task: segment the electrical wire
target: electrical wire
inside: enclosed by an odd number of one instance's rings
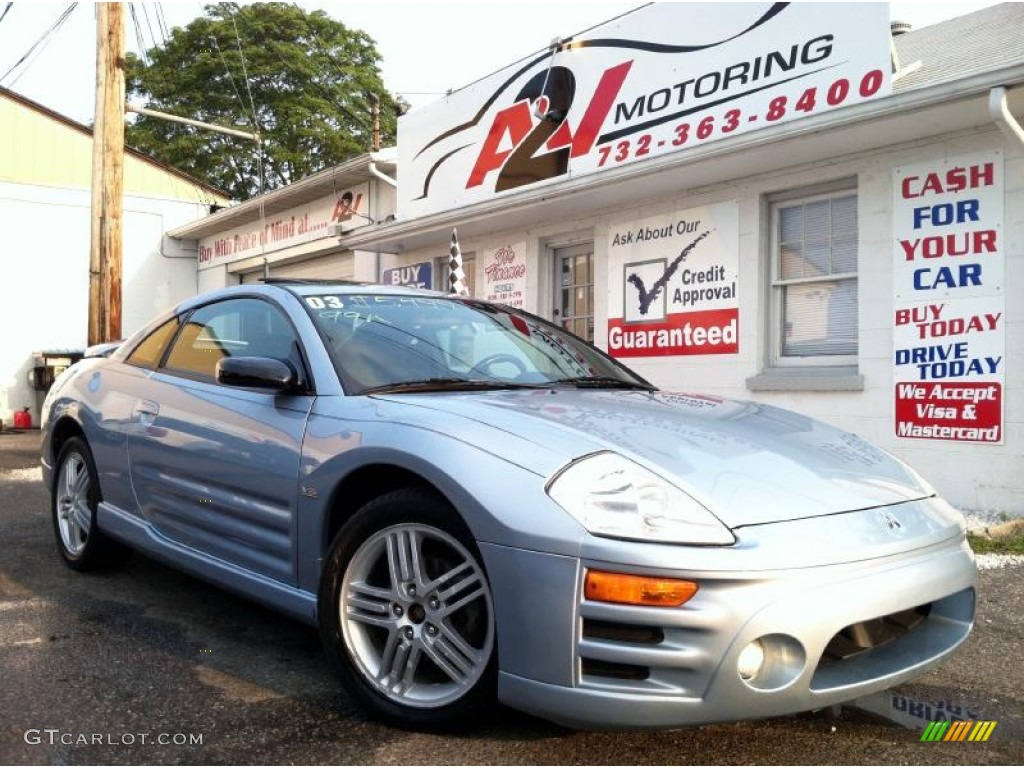
[[[7,3],[2,13],[0,13],[0,22],[2,22],[14,4],[13,0]]]
[[[148,66],[151,63],[147,53],[147,47],[144,41],[141,28],[136,14],[135,3],[128,3],[129,12],[132,20],[135,32],[137,44],[139,48],[140,57],[144,64]]]
[[[155,4],[155,13],[160,31],[164,47],[170,37],[169,29],[167,25],[162,3],[159,2]]]
[[[254,116],[249,114],[243,98],[237,86],[232,72],[215,35],[211,35],[211,40],[216,51],[225,69],[232,87],[239,102],[242,112],[250,121],[254,130],[256,129],[254,120]]]
[[[148,3],[143,2],[141,5],[143,15],[153,44],[153,48],[159,47],[151,24],[147,7]]]
[[[246,63],[234,14],[230,15],[236,39],[236,44],[240,57],[243,73],[243,78],[249,99],[253,117],[254,126],[257,132],[259,131],[258,117],[254,103],[248,77]]]
[[[334,57],[329,47],[325,45],[311,25],[307,22],[307,26],[309,33],[325,56],[337,70],[339,78],[344,78],[344,68]],[[327,94],[327,99],[368,135],[372,134],[372,128],[368,127],[364,122],[349,110],[338,103],[328,94],[327,87],[313,80]],[[317,67],[326,82],[333,79],[314,56],[310,56],[309,60]],[[294,1],[292,5],[298,10],[302,10]]]
[[[0,78],[0,84],[16,69],[29,58],[29,57],[42,43],[42,46],[39,50],[40,54],[56,32],[61,28],[68,18],[78,5],[75,1],[67,7],[56,20],[40,37],[17,62],[8,69]],[[12,87],[29,68],[27,65],[7,87]]]

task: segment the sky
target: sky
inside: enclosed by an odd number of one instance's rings
[[[395,0],[365,0],[361,2],[299,3],[308,10],[321,9],[348,26],[366,31],[377,43],[385,86],[417,108],[439,99],[448,89],[457,89],[548,46],[552,38],[572,35],[644,4],[640,2],[598,2],[559,0],[498,0],[467,2],[399,2]],[[79,3],[58,31],[31,54],[25,63],[6,74],[68,7],[69,2],[8,2],[0,0],[0,15],[9,10],[0,22],[0,84],[84,124],[92,121],[95,50],[95,9],[91,3]],[[991,2],[930,2],[891,2],[889,18],[910,22],[915,29],[995,4]],[[161,39],[154,6],[160,6],[168,27],[183,26],[202,13],[203,3],[190,2],[134,3],[146,46]],[[138,52],[136,34],[129,15],[126,33],[127,48]]]

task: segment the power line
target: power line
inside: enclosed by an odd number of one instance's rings
[[[252,112],[255,130],[259,131],[259,127],[257,114],[254,103],[248,77],[244,53],[242,49],[240,38],[234,14],[230,14],[230,16],[236,38],[236,44],[240,57],[243,73],[243,77],[249,99]]]
[[[242,112],[250,121],[254,130],[258,130],[255,121],[255,116],[247,114],[248,111],[243,98],[237,86],[229,65],[219,45],[216,35],[210,35],[215,49],[224,67],[227,74],[233,90],[239,102]]]
[[[365,133],[369,134],[373,131],[356,115],[337,101],[330,92],[327,85],[319,82],[314,77],[313,82],[320,88],[326,99],[345,115]],[[307,28],[311,36],[325,56],[336,68],[340,77],[344,77],[344,69],[334,58],[329,47],[320,39],[308,18],[306,18]],[[321,65],[316,56],[310,55],[309,60],[318,70],[325,81],[331,81],[332,79],[326,69]],[[274,50],[280,60],[288,67],[280,53]],[[292,4],[297,10],[302,11],[298,4],[293,2]]]
[[[148,66],[150,62],[147,52],[147,47],[144,41],[141,28],[136,14],[135,3],[129,3],[128,7],[135,31],[136,41],[139,47],[140,56],[143,62]]]
[[[164,46],[165,46],[170,36],[166,21],[162,4],[158,2],[155,6],[155,12],[160,30]]]
[[[158,42],[157,42],[149,16],[148,9],[148,3],[141,3],[142,11],[154,48],[160,47]]]
[[[29,58],[29,57],[42,43],[42,48],[39,48],[40,54],[56,31],[60,29],[67,19],[77,6],[77,1],[69,5],[56,20],[14,65],[0,77],[0,83],[4,80],[16,69]],[[29,70],[27,66],[10,84],[8,87],[12,87],[23,74]]]
[[[3,11],[0,15],[0,21],[1,23],[10,10],[14,3],[12,0],[7,3]]]

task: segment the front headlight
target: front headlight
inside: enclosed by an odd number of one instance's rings
[[[679,488],[641,466],[617,454],[606,452],[592,455],[571,464],[554,477],[547,487],[549,496],[594,535],[625,539],[681,544],[726,545],[736,543],[733,535],[713,514]]]

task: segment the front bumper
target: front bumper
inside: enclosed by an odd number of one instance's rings
[[[768,717],[816,709],[878,691],[918,675],[939,662],[966,639],[973,623],[975,571],[972,553],[961,534],[908,552],[835,565],[754,571],[697,572],[553,555],[482,544],[496,599],[500,656],[499,698],[508,705],[577,728],[657,728]],[[696,597],[675,609],[630,606],[587,601],[581,591],[586,568],[689,578],[701,584]],[[834,659],[837,635],[860,631],[887,616],[902,620],[917,608],[916,618],[910,627],[866,649]],[[764,672],[745,682],[737,670],[740,652],[756,638],[768,649]]]

